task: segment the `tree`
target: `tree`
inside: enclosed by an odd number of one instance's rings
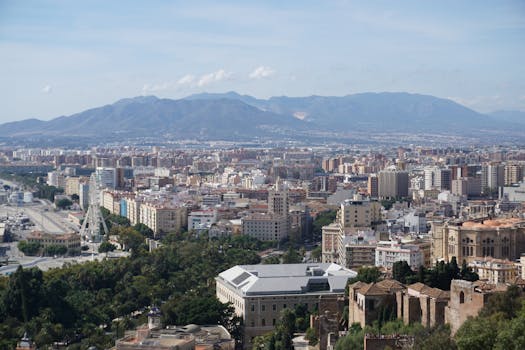
[[[15,273],[10,276],[7,288],[2,295],[2,304],[6,311],[7,315],[11,315],[22,321],[26,322],[38,314],[42,302],[43,292],[42,288],[43,282],[43,273],[39,268],[23,269],[20,265]]]
[[[117,247],[113,244],[107,241],[103,241],[100,245],[98,250],[100,254],[101,253],[111,252],[114,251],[116,248]]]
[[[145,237],[152,238],[154,237],[154,233],[152,229],[146,225],[142,223],[139,223],[133,226],[134,229]]]
[[[139,248],[144,242],[144,237],[137,231],[130,227],[113,227],[111,230],[112,234],[119,236],[119,241],[127,250],[131,250],[135,254],[137,253]]]
[[[469,281],[475,281],[479,279],[479,275],[475,272],[474,272],[472,268],[467,266],[467,264],[465,260],[463,260],[462,266],[461,270],[458,269],[461,280],[462,279]],[[453,258],[455,262],[455,257],[453,257]]]
[[[449,326],[444,326],[440,325],[432,328],[426,328],[418,324],[414,324],[409,327],[409,333],[415,336],[413,349],[424,350],[457,350],[457,345],[451,335]]]
[[[320,241],[322,236],[322,227],[328,225],[333,222],[336,218],[337,214],[337,210],[329,210],[331,211],[327,211],[319,213],[314,220],[312,226],[312,238],[316,241]]]
[[[311,253],[311,258],[316,262],[320,261],[321,259],[322,254],[322,250],[321,246],[318,246],[312,250]]]
[[[223,304],[214,296],[207,294],[202,296],[190,295],[181,296],[181,298],[171,299],[162,305],[163,323],[169,325],[175,325],[198,324],[202,325],[211,324],[221,324],[232,333],[238,335],[241,327],[240,320],[235,314],[235,308],[230,304]]]
[[[507,321],[504,320],[501,314],[495,314],[489,317],[484,317],[470,318],[463,324],[455,335],[455,339],[459,349],[462,350],[479,350],[492,349],[495,343],[496,338],[499,329],[507,328]]]
[[[318,337],[317,337],[314,329],[313,328],[309,328],[306,330],[305,339],[309,341],[309,345],[313,346],[317,345],[318,341],[319,341]]]
[[[397,261],[394,263],[392,268],[393,278],[398,281],[404,284],[406,284],[408,279],[410,280],[411,277],[415,275],[411,268],[406,261],[402,260],[403,261]]]
[[[303,259],[303,258],[299,253],[298,251],[294,249],[291,243],[286,253],[282,255],[282,260],[284,264],[288,264],[301,263]]]
[[[79,195],[77,194],[73,194],[72,193],[71,198],[73,201],[78,201],[79,199]]]
[[[281,262],[280,257],[277,255],[270,255],[262,260],[262,263],[265,264],[280,264]]]
[[[60,199],[56,204],[57,207],[61,209],[65,209],[70,207],[73,204],[72,201],[66,198],[62,198],[64,199]]]
[[[63,255],[65,255],[66,254],[68,250],[66,246],[62,245],[48,245],[44,250],[44,254],[48,256]]]
[[[360,267],[357,276],[349,280],[348,284],[352,284],[359,281],[366,283],[370,283],[379,281],[380,276],[381,278],[381,273],[378,267]]]
[[[522,304],[522,306],[517,317],[511,320],[504,328],[500,329],[495,341],[494,348],[496,350],[519,349],[525,349],[525,309]]]
[[[338,340],[335,346],[335,350],[344,350],[349,349],[362,350],[364,347],[364,338],[365,332],[358,323],[355,323],[350,326],[348,330],[348,334],[346,336],[339,339]]]
[[[480,311],[480,316],[484,317],[488,317],[497,313],[500,313],[505,319],[510,319],[514,318],[522,306],[523,297],[523,293],[518,286],[514,285],[510,285],[504,293],[495,293],[489,297],[489,298],[483,309]]]
[[[18,242],[18,246],[17,244],[18,249],[24,253],[26,255],[33,256],[31,255],[36,255],[39,251],[41,247],[41,245],[37,242],[30,242],[23,240]]]
[[[131,313],[153,304],[173,307],[171,311],[183,322],[211,322],[224,324],[235,338],[240,340],[242,332],[241,320],[234,316],[230,318],[230,306],[218,302],[212,292],[217,274],[235,265],[259,264],[258,247],[265,249],[269,246],[254,239],[239,239],[232,237],[207,238],[187,235],[177,241],[165,242],[162,247],[151,252],[144,251],[138,243],[138,254],[134,253],[130,257],[113,260],[92,261],[81,264],[66,264],[63,268],[53,269],[43,272],[37,269],[20,269],[8,277],[0,277],[0,349],[13,349],[25,330],[38,342],[38,348],[49,348],[53,342],[82,337],[80,342],[70,346],[71,349],[85,349],[94,344],[102,350],[114,346],[113,335],[109,333],[110,329],[100,329],[100,325],[111,325],[114,318],[126,319]],[[130,227],[114,227],[112,232],[126,238],[139,236],[141,243],[144,237]],[[120,332],[136,326],[135,322],[122,321]],[[303,328],[304,324],[300,317],[295,322]],[[193,314],[193,319],[186,317]]]

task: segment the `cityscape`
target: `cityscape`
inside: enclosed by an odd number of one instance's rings
[[[0,75],[5,77],[0,115],[0,349],[235,350],[525,349],[525,86],[523,82],[525,7],[520,1],[504,1],[500,4],[456,2],[443,4],[345,2],[168,2],[64,3],[49,1],[0,4]]]

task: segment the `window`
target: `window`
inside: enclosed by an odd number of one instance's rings
[[[264,312],[265,310],[265,305],[261,305],[261,311]]]
[[[464,293],[462,290],[459,295],[460,303],[461,304],[463,304],[465,300],[464,300],[465,298]]]
[[[264,317],[261,321],[261,326],[264,326],[262,327],[266,326],[266,323]]]
[[[251,311],[254,312],[255,310],[255,304],[251,304]]]
[[[276,319],[274,319],[276,318],[272,319],[272,325],[275,326],[276,324]]]
[[[272,306],[272,310],[275,311],[276,311],[276,304],[273,304]]]

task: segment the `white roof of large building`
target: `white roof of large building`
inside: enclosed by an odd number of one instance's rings
[[[337,293],[344,292],[346,285],[348,279],[356,276],[357,272],[345,268],[336,264],[322,263],[304,264],[274,264],[252,265],[238,265],[220,273],[217,279],[224,282],[243,296],[260,295],[323,293]]]

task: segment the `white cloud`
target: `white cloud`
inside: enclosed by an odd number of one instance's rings
[[[231,72],[227,72],[223,69],[218,70],[218,71],[201,76],[197,83],[199,87],[205,86],[215,82],[220,82],[218,81],[226,80],[230,78],[232,74]]]
[[[264,66],[259,66],[253,71],[249,74],[249,78],[253,79],[257,79],[266,78],[272,76],[275,72],[272,68]]]
[[[190,84],[194,82],[195,78],[194,76],[190,74],[186,74],[177,81],[177,84],[181,85],[185,85]]]
[[[42,93],[49,94],[52,92],[52,87],[51,85],[48,85],[44,86],[41,90]]]
[[[152,93],[162,91],[169,89],[172,85],[172,83],[168,82],[162,82],[164,83],[154,84],[144,84],[142,91],[143,94]]]

